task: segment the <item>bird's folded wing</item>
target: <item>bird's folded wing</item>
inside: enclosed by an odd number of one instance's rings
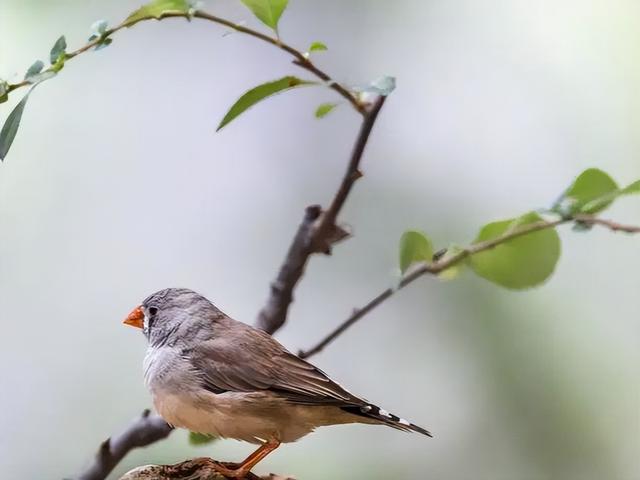
[[[354,396],[328,377],[324,372],[289,352],[271,337],[261,332],[254,331],[249,342],[246,336],[231,343],[228,338],[224,340],[214,339],[201,343],[190,355],[193,366],[201,376],[204,387],[215,393],[220,393],[228,391],[241,392],[270,391],[293,403],[312,405],[357,406],[367,404],[364,400]]]

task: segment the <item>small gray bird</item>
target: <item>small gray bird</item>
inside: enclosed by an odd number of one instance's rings
[[[216,464],[216,468],[222,475],[233,478],[244,478],[255,465],[282,443],[293,442],[321,426],[351,423],[382,424],[404,431],[432,436],[428,431],[394,415],[352,394],[332,380],[321,370],[291,353],[267,333],[230,318],[204,297],[189,289],[167,288],[151,295],[130,313],[123,323],[141,328],[149,343],[144,362],[144,377],[157,411],[169,424],[196,432],[251,442],[262,445],[239,465]]]

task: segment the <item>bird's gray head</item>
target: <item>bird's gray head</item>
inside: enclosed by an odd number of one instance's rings
[[[215,319],[219,311],[211,302],[201,295],[191,290],[183,288],[168,288],[159,291],[147,297],[140,306],[136,307],[125,320],[126,324],[141,328],[148,341],[153,345],[163,344],[170,341],[175,336],[176,332],[180,331],[179,337],[184,337],[197,334],[197,330],[200,328],[199,321],[211,321]]]

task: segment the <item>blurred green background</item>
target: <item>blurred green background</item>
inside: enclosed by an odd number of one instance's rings
[[[79,57],[32,95],[11,153],[0,167],[0,306],[3,342],[0,351],[0,469],[3,478],[68,478],[87,464],[100,443],[151,404],[141,378],[145,339],[120,321],[148,293],[167,286],[185,286],[198,290],[235,318],[252,323],[306,205],[326,202],[334,192],[359,124],[357,116],[345,106],[321,122],[312,117],[317,104],[337,98],[329,90],[303,89],[264,102],[217,135],[213,130],[230,104],[249,87],[291,73],[305,76],[278,50],[208,23],[173,20],[143,24],[117,34],[112,47]],[[623,185],[640,177],[640,3],[634,0],[483,1],[467,0],[326,1],[292,0],[280,23],[283,39],[301,48],[322,39],[331,49],[316,60],[340,81],[359,85],[382,75],[396,75],[399,87],[386,104],[365,155],[364,172],[342,215],[356,235],[327,258],[313,257],[280,340],[292,350],[311,346],[357,307],[394,281],[398,238],[406,228],[424,229],[440,246],[472,240],[480,224],[549,205],[581,170],[593,166],[606,169]],[[313,361],[353,391],[431,430],[434,440],[367,425],[327,428],[274,452],[259,468],[310,480],[330,478],[492,480],[634,480],[640,478],[640,362],[640,239],[597,229],[583,235],[563,229],[563,255],[555,275],[543,288],[515,294],[468,275],[447,284],[428,277],[409,287],[359,323]],[[16,81],[36,58],[45,60],[56,37],[65,33],[71,50],[83,44],[95,19],[116,24],[140,3],[121,0],[2,0],[0,7],[0,77]],[[168,440],[129,455],[111,478],[136,465],[207,455],[226,460],[239,460],[254,447],[229,440],[200,448],[188,446],[186,432],[176,432]],[[205,8],[261,29],[239,1],[205,1]],[[605,217],[639,224],[640,206],[634,198],[618,202]],[[24,90],[0,107],[3,120]]]

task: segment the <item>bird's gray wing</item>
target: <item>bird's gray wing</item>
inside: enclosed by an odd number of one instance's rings
[[[313,405],[359,406],[367,403],[363,400],[353,395],[328,377],[324,372],[289,352],[273,338],[264,332],[243,325],[239,331],[237,326],[225,335],[217,335],[213,338],[201,343],[191,351],[189,356],[194,368],[201,376],[204,387],[217,394],[228,391],[241,392],[270,391],[293,403]]]

